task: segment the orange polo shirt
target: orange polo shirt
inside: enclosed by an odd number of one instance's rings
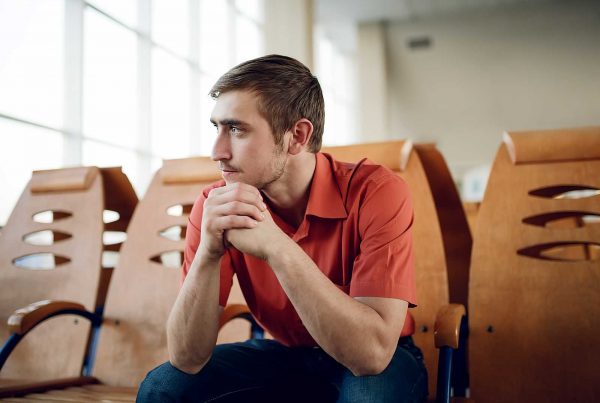
[[[402,299],[416,306],[415,275],[412,248],[412,236],[413,208],[406,183],[389,169],[364,160],[357,164],[337,162],[329,154],[317,153],[315,169],[304,219],[296,230],[270,210],[276,224],[303,249],[321,271],[339,288],[351,297],[382,297]],[[230,247],[221,260],[220,293],[219,303],[225,307],[231,289],[233,273],[237,275],[241,290],[250,309],[256,319],[275,339],[288,346],[313,346],[317,345],[301,321],[295,309],[266,262]],[[201,195],[196,201],[190,214],[186,235],[183,269],[184,280],[199,244],[203,205],[211,189],[225,185],[225,181],[221,181],[204,189]],[[414,334],[414,322],[408,314],[401,336]]]

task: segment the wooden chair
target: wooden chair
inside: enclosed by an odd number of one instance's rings
[[[200,195],[203,188],[222,178],[217,166],[210,158],[200,157],[164,161],[163,167],[158,171],[135,212],[115,275],[110,288],[94,374],[101,383],[113,386],[137,387],[149,370],[168,360],[165,324],[172,306],[178,294],[181,282],[181,268],[188,218],[194,202]]]
[[[61,316],[40,324],[39,314],[54,315],[75,308],[83,308],[97,315],[101,314],[108,282],[112,271],[111,267],[102,267],[103,253],[118,253],[121,243],[105,244],[102,237],[118,232],[124,235],[137,199],[129,181],[119,168],[80,167],[45,171],[35,171],[17,203],[0,237],[0,336],[5,344],[0,352],[0,386],[10,383],[21,383],[27,380],[53,379],[59,376],[78,376],[86,365],[84,356],[91,340],[90,323],[71,316]],[[112,222],[104,224],[103,215],[108,209],[114,217]],[[19,343],[22,336],[39,324],[37,328]],[[35,303],[13,315],[14,311],[31,303]],[[24,316],[29,311],[33,312],[25,321]],[[61,304],[61,300],[75,301]]]
[[[600,400],[600,384],[597,377],[600,372],[600,229],[600,127],[530,132],[507,132],[496,156],[480,211],[473,249],[470,290],[470,329],[469,342],[472,397],[479,402],[566,402],[588,402]]]
[[[416,332],[413,337],[417,345],[422,349],[429,376],[429,389],[431,398],[436,396],[438,368],[438,353],[433,335],[437,312],[449,303],[455,303],[467,307],[468,276],[471,248],[471,237],[466,218],[459,196],[444,159],[435,146],[431,144],[413,144],[409,141],[392,141],[387,142],[323,148],[323,152],[331,153],[337,160],[355,162],[365,157],[390,169],[403,178],[409,186],[413,202],[415,218],[413,229],[417,289],[418,307],[409,310],[415,320]],[[465,389],[467,381],[463,378],[457,381],[456,387]],[[458,356],[459,365],[464,367],[464,361]]]
[[[103,401],[134,401],[138,385],[150,369],[168,360],[165,323],[178,293],[181,280],[181,265],[188,217],[194,202],[205,186],[220,179],[220,173],[215,163],[208,158],[200,157],[165,161],[163,167],[157,172],[144,197],[138,205],[132,218],[116,269],[110,284],[92,378],[83,376],[72,379],[0,389],[0,396],[21,396],[27,394],[27,398],[38,398],[95,400],[101,397]],[[231,333],[239,333],[246,326],[238,323],[227,327],[223,333],[225,338],[232,338]],[[243,302],[241,295],[232,290],[230,302]],[[246,315],[241,312],[233,317]],[[229,307],[228,316],[233,311]]]

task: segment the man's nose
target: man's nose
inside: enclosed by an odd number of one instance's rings
[[[229,137],[225,134],[220,131],[217,135],[212,151],[211,156],[212,160],[216,161],[225,160],[231,160],[231,151]]]

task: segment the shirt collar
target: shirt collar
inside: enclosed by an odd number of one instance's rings
[[[313,177],[305,216],[311,215],[323,218],[339,219],[348,217],[344,205],[341,193],[334,169],[334,162],[331,156],[319,152],[316,155],[316,165]]]

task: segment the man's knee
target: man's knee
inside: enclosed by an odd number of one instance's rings
[[[398,346],[395,354],[387,368],[380,375],[356,377],[350,371],[345,370],[340,387],[340,397],[339,401],[348,402],[421,402],[427,398],[427,373],[420,357],[413,350],[412,346]]]
[[[344,380],[339,391],[340,395],[338,401],[345,402],[377,403],[386,402],[420,402],[424,401],[427,395],[426,386],[427,378],[424,372],[408,376],[402,376],[391,378],[382,374],[374,376],[365,376],[357,377],[349,373]]]

